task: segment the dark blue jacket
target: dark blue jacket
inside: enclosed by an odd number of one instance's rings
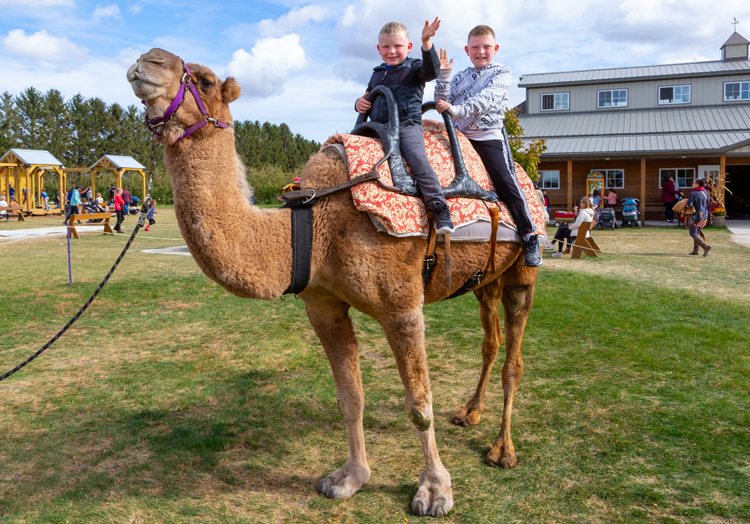
[[[407,57],[401,64],[387,68],[385,62],[375,68],[367,88],[367,92],[371,92],[377,86],[384,85],[392,90],[397,103],[401,126],[405,125],[407,119],[416,124],[421,124],[422,118],[421,108],[425,84],[437,78],[440,72],[440,62],[434,44],[429,51],[422,50],[422,60]],[[382,96],[375,99],[370,112],[370,120],[375,122],[386,123],[388,119],[387,102]]]

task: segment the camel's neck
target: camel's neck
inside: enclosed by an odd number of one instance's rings
[[[244,171],[236,155],[233,129],[215,131],[202,140],[186,140],[166,148],[164,158],[173,188],[176,214],[181,231],[196,262],[207,275],[231,292],[243,297],[270,299],[281,295],[291,281],[290,214],[289,210],[261,210],[249,203],[247,184]]]

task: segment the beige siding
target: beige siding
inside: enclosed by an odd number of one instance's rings
[[[725,59],[740,58],[746,58],[748,55],[748,44],[743,44],[741,45],[731,45],[725,47]]]
[[[604,83],[600,84],[566,86],[558,88],[527,88],[527,113],[532,114],[541,112],[541,95],[546,94],[566,92],[570,93],[570,112],[589,111],[615,111],[622,108],[597,109],[597,91],[611,89],[628,89],[628,104],[627,109],[635,109],[665,107],[681,107],[724,104],[723,95],[725,82],[746,81],[750,80],[750,74],[740,75],[664,80],[655,80],[635,82]],[[691,104],[658,105],[658,86],[673,86],[691,84]],[[545,113],[563,113],[566,111],[545,111]]]
[[[728,154],[735,153],[750,153],[750,145],[745,145],[745,146],[732,150],[731,150],[727,152]]]

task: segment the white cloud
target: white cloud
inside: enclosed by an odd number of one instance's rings
[[[236,78],[247,95],[264,97],[272,95],[283,91],[285,82],[292,73],[302,70],[308,66],[304,50],[299,44],[299,36],[295,34],[288,34],[278,38],[266,38],[258,41],[248,54],[243,48],[236,51],[226,69],[228,75]]]
[[[354,107],[354,102],[362,93],[362,88],[358,84],[342,81],[333,75],[329,67],[324,66],[313,73],[309,72],[299,73],[290,77],[284,92],[263,99],[242,97],[230,106],[233,116],[236,120],[267,121],[277,124],[286,123],[294,133],[299,133],[307,138],[321,142],[333,134],[350,132],[354,126],[357,116]]]
[[[31,85],[44,93],[50,89],[58,89],[67,99],[79,93],[86,97],[98,97],[111,104],[116,102],[124,106],[140,104],[126,79],[126,69],[111,58],[97,59],[90,59],[76,68],[61,72],[54,64],[37,62],[31,63],[0,53],[0,70],[13,71],[13,75],[6,75],[3,79],[3,89],[11,93],[18,94]]]
[[[0,0],[0,6],[5,6],[20,5],[29,8],[62,6],[75,7],[75,0]]]
[[[121,12],[117,4],[111,4],[106,6],[98,6],[94,11],[92,17],[92,21],[97,24],[102,18],[108,18],[121,19]]]
[[[286,34],[295,29],[311,22],[320,22],[333,16],[335,12],[327,8],[315,5],[309,5],[299,8],[295,8],[275,20],[267,19],[261,20],[258,25],[261,36],[268,37],[272,37]]]
[[[127,8],[127,12],[131,14],[137,14],[142,10],[144,6],[141,4],[136,3]]]
[[[58,71],[66,71],[85,61],[88,51],[86,47],[78,45],[66,38],[60,38],[49,35],[44,29],[31,35],[27,35],[23,29],[11,30],[3,42],[4,50],[9,54],[27,59],[55,64]]]

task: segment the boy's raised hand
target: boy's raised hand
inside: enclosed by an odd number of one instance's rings
[[[423,44],[422,49],[426,51],[432,48],[431,37],[435,35],[440,25],[440,21],[437,16],[431,25],[427,20],[422,32],[422,40]]]
[[[370,93],[366,92],[365,94],[356,101],[355,108],[358,112],[363,114],[371,109],[371,103],[364,98]]]
[[[440,64],[440,68],[443,69],[452,69],[453,61],[452,57],[448,63],[447,51],[443,49],[440,49],[439,54]]]

